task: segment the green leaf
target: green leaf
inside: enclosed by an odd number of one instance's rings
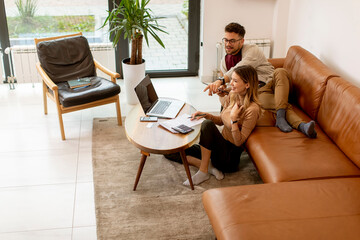
[[[115,46],[121,38],[119,37],[123,34],[124,38],[130,41],[132,37],[136,37],[140,34],[143,34],[147,45],[149,45],[148,34],[150,34],[161,46],[165,48],[165,46],[160,38],[156,33],[157,32],[168,34],[164,29],[166,28],[158,24],[157,20],[164,18],[154,16],[152,10],[146,7],[151,0],[121,0],[119,5],[114,4],[115,8],[111,11],[107,11],[108,15],[101,27],[102,28],[109,24],[109,33],[113,38],[113,45]]]

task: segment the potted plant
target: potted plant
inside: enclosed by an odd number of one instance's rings
[[[129,104],[136,104],[138,101],[133,88],[145,77],[145,60],[142,59],[142,50],[143,38],[145,38],[147,44],[149,47],[148,36],[149,33],[164,49],[165,47],[162,41],[156,33],[158,31],[166,33],[162,28],[165,28],[158,24],[157,20],[161,18],[152,15],[152,11],[147,6],[150,0],[121,0],[120,4],[118,5],[114,3],[115,8],[111,11],[108,11],[108,15],[102,27],[109,23],[109,33],[113,40],[113,45],[115,47],[122,35],[131,42],[131,55],[130,59],[124,59],[122,63],[123,71],[123,75],[127,100]]]

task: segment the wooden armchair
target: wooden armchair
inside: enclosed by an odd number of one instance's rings
[[[36,38],[35,40],[39,61],[36,65],[37,70],[42,78],[43,88],[44,114],[47,114],[47,97],[54,101],[57,108],[62,140],[65,140],[65,135],[62,114],[115,102],[117,115],[118,125],[122,125],[119,96],[120,90],[120,86],[116,84],[116,78],[120,77],[119,73],[112,72],[93,59],[87,40],[80,32],[75,34],[45,38]],[[87,78],[92,84],[84,88],[70,88],[68,81]],[[96,76],[96,68],[110,76],[112,81]]]

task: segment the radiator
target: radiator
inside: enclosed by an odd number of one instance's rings
[[[10,48],[10,52],[12,61],[11,62],[14,72],[15,81],[18,83],[32,83],[41,82],[41,79],[37,71],[35,66],[38,61],[35,45],[18,45]],[[95,43],[89,45],[92,52],[94,58],[104,66],[113,71],[115,71],[115,52],[112,43]],[[108,79],[108,76],[100,71],[97,72],[97,75]]]
[[[266,58],[270,58],[270,51],[271,43],[270,39],[246,39],[245,42],[245,44],[254,44],[258,46],[263,52]]]
[[[270,39],[245,39],[245,44],[254,44],[258,46],[263,52],[266,58],[270,58],[271,43]],[[218,42],[216,45],[216,64],[217,68],[214,72],[214,80],[218,77],[220,73],[220,69],[221,59],[224,57],[225,53],[224,45],[222,42]]]

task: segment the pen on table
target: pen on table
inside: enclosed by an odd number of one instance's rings
[[[207,114],[198,114],[200,115],[196,115],[193,117],[205,116]],[[192,118],[192,116],[191,116],[187,118]]]

